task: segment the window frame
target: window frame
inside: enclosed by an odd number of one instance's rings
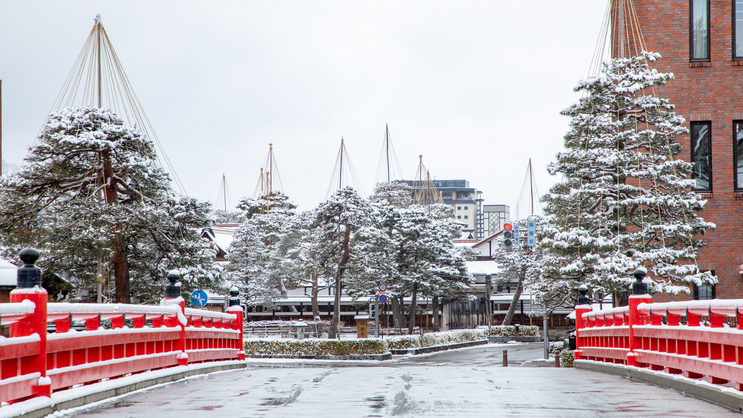
[[[736,4],[738,0],[732,0],[732,11],[731,26],[732,34],[731,47],[732,61],[743,61],[743,55],[738,56],[737,54],[736,41],[737,37],[736,12]],[[741,8],[741,13],[743,13],[743,2],[741,2],[742,10]],[[741,31],[743,31],[743,21],[740,27]]]
[[[707,20],[706,25],[707,31],[706,50],[708,55],[704,58],[694,58],[694,53],[694,0],[689,0],[689,58],[690,62],[711,62],[711,47],[710,42],[711,34],[710,19],[711,21],[710,10],[710,0],[705,0],[707,8],[706,13]]]
[[[692,177],[695,181],[693,188],[694,192],[705,193],[713,193],[713,177],[712,140],[711,121],[692,121],[690,124],[690,129],[689,133],[690,137],[690,156],[691,161],[694,166],[692,172]],[[706,189],[698,188],[696,184],[696,164],[697,164],[695,156],[695,139],[693,136],[693,125],[708,125],[709,147],[709,187]]]
[[[741,131],[743,131],[743,119],[741,120],[733,120],[732,132],[733,160],[733,176],[734,184],[733,190],[736,192],[743,192],[743,186],[738,187],[739,182],[738,175],[738,169],[737,164],[738,160],[737,147],[737,134],[735,131],[735,125],[738,124],[741,126]],[[743,57],[740,58],[743,59]],[[743,181],[743,179],[740,180]]]
[[[714,284],[708,285],[711,289],[711,296],[713,296],[709,299],[700,299],[699,290],[699,286],[695,284],[693,284],[693,300],[712,300],[717,298],[716,293],[716,286],[718,285]],[[716,277],[716,273],[715,270],[708,270],[712,275]]]

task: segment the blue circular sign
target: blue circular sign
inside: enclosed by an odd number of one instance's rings
[[[202,290],[195,290],[191,295],[191,304],[196,307],[204,307],[208,301],[208,297],[206,293]]]
[[[381,296],[380,294],[378,299],[380,303],[385,303],[387,300],[388,299],[386,295],[382,294]]]

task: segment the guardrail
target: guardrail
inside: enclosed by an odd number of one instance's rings
[[[653,303],[649,295],[634,291],[627,307],[593,311],[585,303],[576,307],[576,345],[575,358],[621,364],[678,374],[691,378],[704,378],[711,383],[722,384],[733,382],[737,390],[743,390],[743,299]],[[645,274],[640,270],[636,275],[639,284]]]
[[[171,272],[165,298],[159,305],[47,303],[47,293],[40,285],[40,270],[33,265],[38,258],[38,251],[27,249],[20,253],[25,265],[18,270],[18,288],[10,293],[11,303],[0,304],[0,324],[10,326],[10,338],[0,337],[0,402],[14,402],[37,396],[50,396],[53,391],[157,369],[208,361],[245,359],[242,343],[243,314],[235,288],[231,292],[230,307],[226,313],[187,309],[176,282],[180,279],[176,271]],[[85,331],[77,331],[71,327],[73,321],[85,321]],[[55,323],[55,333],[47,334],[47,323]]]

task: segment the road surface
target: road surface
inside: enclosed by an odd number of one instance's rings
[[[457,417],[701,417],[707,418],[739,415],[722,407],[669,390],[611,375],[569,368],[516,366],[526,360],[540,358],[543,352],[541,344],[487,345],[422,356],[410,356],[386,362],[311,364],[299,362],[275,362],[251,363],[248,369],[207,375],[136,393],[88,408],[56,413],[55,417],[79,416],[87,418],[140,417],[172,418],[197,417],[201,418],[222,417],[390,417],[394,416]],[[509,367],[502,367],[502,352],[508,349]]]

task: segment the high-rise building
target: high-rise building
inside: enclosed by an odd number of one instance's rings
[[[437,191],[440,193],[443,203],[452,206],[454,210],[456,220],[465,225],[464,229],[469,230],[475,230],[478,213],[478,192],[476,188],[471,188],[468,180],[431,180]],[[415,181],[408,180],[404,181],[413,188],[415,187]],[[417,191],[413,189],[413,194]]]

